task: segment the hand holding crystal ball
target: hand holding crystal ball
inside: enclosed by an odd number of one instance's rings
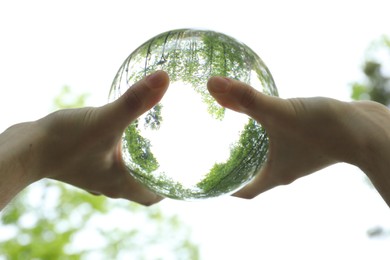
[[[175,199],[190,200],[213,197],[233,193],[252,180],[259,171],[265,161],[268,149],[268,138],[262,126],[247,116],[221,107],[209,93],[207,89],[207,80],[213,76],[222,76],[232,78],[246,83],[268,95],[277,95],[277,91],[270,72],[260,58],[247,46],[228,36],[213,31],[182,29],[163,33],[154,37],[140,46],[124,61],[113,82],[109,96],[110,101],[115,100],[137,81],[157,70],[165,70],[170,78],[170,87],[160,103],[127,127],[122,138],[122,155],[129,172],[133,177],[159,195]]]

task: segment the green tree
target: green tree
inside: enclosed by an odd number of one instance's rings
[[[249,119],[248,123],[241,134],[239,141],[232,146],[229,159],[223,163],[216,163],[204,179],[196,185],[202,190],[202,194],[206,194],[209,196],[218,196],[228,191],[232,191],[238,188],[249,180],[254,176],[265,161],[269,143],[264,130],[261,126],[252,119]]]
[[[190,235],[190,228],[182,224],[178,216],[165,214],[159,206],[145,207],[127,201],[109,199],[103,196],[94,196],[84,191],[59,182],[48,180],[43,180],[32,185],[19,194],[0,214],[0,258],[9,260],[20,259],[117,259],[199,259],[199,251],[197,245],[189,239]],[[87,95],[73,95],[68,87],[65,87],[55,102],[57,108],[67,108],[84,106]],[[158,249],[159,255],[152,255],[154,249]],[[147,227],[147,231],[143,231],[143,227]]]
[[[135,173],[142,171],[148,173],[150,173],[158,168],[158,163],[156,159],[152,153],[150,147],[150,142],[147,138],[142,137],[137,128],[138,120],[137,120],[132,124],[126,128],[124,135],[123,146],[125,150],[131,151],[131,160],[128,161],[132,163],[130,167]]]

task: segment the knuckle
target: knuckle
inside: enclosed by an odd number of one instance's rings
[[[128,89],[128,91],[124,94],[123,98],[127,108],[128,109],[131,111],[133,111],[138,109],[143,106],[143,102],[136,90],[136,88],[132,87]]]
[[[142,205],[148,207],[152,206],[156,204],[162,200],[162,198],[156,195],[154,197],[147,200],[145,200],[141,202],[138,202]]]
[[[243,91],[240,102],[241,106],[245,109],[251,109],[254,105],[256,101],[257,94],[256,90],[251,87],[248,87]]]

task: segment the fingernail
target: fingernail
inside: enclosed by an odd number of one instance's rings
[[[214,77],[209,87],[211,92],[218,93],[225,93],[228,91],[230,83],[230,79],[222,77]]]
[[[159,88],[163,86],[164,86],[163,81],[163,77],[161,77],[161,75],[162,71],[157,71],[151,74],[146,77],[146,80],[149,86],[149,87],[154,88]]]

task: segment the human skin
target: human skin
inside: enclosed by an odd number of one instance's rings
[[[250,199],[279,185],[285,185],[325,167],[340,162],[346,162],[357,166],[365,172],[390,207],[390,174],[388,174],[390,153],[390,112],[386,107],[374,102],[344,102],[324,97],[285,99],[264,95],[244,83],[227,78],[213,77],[208,81],[208,88],[212,96],[224,107],[249,115],[265,127],[270,140],[269,154],[266,163],[254,180],[233,196]],[[146,205],[151,205],[163,199],[136,182],[128,172],[121,158],[120,143],[122,133],[129,124],[160,101],[169,86],[169,76],[164,72],[158,71],[135,84],[117,100],[102,107],[60,110],[36,121],[23,123],[12,126],[0,134],[0,210],[17,194],[32,183],[44,178],[50,178],[70,184],[95,194],[100,194],[113,198],[122,198]]]
[[[339,162],[345,162],[357,166],[367,175],[388,205],[390,206],[390,112],[386,107],[378,103],[369,101],[345,102],[323,97],[284,99],[277,97],[268,96],[241,82],[227,78],[216,77],[209,79],[208,88],[212,96],[224,107],[249,115],[264,127],[269,137],[270,143],[268,158],[264,166],[254,180],[234,195],[243,198],[251,198],[255,197],[263,192],[279,185],[289,184],[297,179]]]
[[[17,124],[4,131],[0,136],[0,210],[4,207],[16,194],[32,183],[44,178],[50,178],[70,184],[88,191],[94,194],[101,194],[113,198],[124,198],[145,205],[150,205],[163,199],[135,181],[128,172],[122,160],[120,150],[120,144],[122,133],[129,124],[160,101],[168,87],[169,79],[165,72],[159,71],[142,80],[134,85],[116,101],[101,107],[95,108],[90,107],[79,109],[60,110],[36,121]]]

